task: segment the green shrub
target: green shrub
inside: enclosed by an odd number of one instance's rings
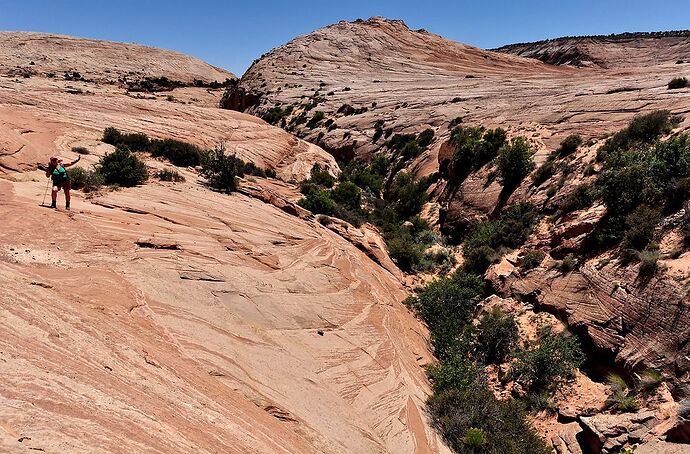
[[[477,382],[479,375],[479,371],[476,365],[470,361],[461,358],[459,354],[450,357],[445,361],[428,367],[427,372],[432,383],[433,389],[435,393],[439,393],[453,389],[470,389]]]
[[[180,174],[177,170],[171,169],[162,169],[157,172],[156,176],[160,181],[177,182],[184,182],[185,180],[184,176]]]
[[[96,191],[103,185],[103,178],[101,174],[94,170],[89,170],[78,167],[74,167],[69,170],[69,174],[72,188],[77,190],[81,190],[85,193]]]
[[[483,430],[477,428],[471,427],[466,431],[465,436],[463,441],[465,446],[469,448],[474,451],[483,448],[487,443],[487,438]]]
[[[639,410],[639,404],[637,400],[630,392],[627,382],[619,375],[611,373],[607,378],[608,383],[611,388],[612,393],[607,402],[610,407],[621,412],[633,412]]]
[[[106,184],[116,184],[123,187],[130,187],[142,184],[148,179],[148,173],[145,164],[134,154],[126,148],[117,148],[114,152],[104,155],[97,164],[96,171],[102,175],[103,179]]]
[[[209,151],[202,156],[202,166],[201,175],[206,179],[209,186],[214,190],[228,193],[237,190],[237,177],[243,176],[244,162],[234,155],[226,155],[224,146],[220,145],[216,149]]]
[[[569,254],[559,263],[559,269],[564,273],[572,271],[576,269],[578,264],[577,257],[573,254]]]
[[[556,168],[554,161],[548,160],[535,171],[532,177],[533,182],[534,186],[538,187],[549,179],[555,174]]]
[[[333,187],[336,180],[328,171],[322,168],[319,164],[315,164],[311,170],[311,176],[309,182],[322,187],[329,188]]]
[[[388,190],[384,192],[384,198],[391,206],[400,219],[407,219],[419,213],[427,200],[427,196],[426,191],[428,182],[424,180],[417,180],[410,174],[405,172],[401,172],[397,174]]]
[[[307,194],[307,195],[298,201],[299,205],[315,214],[333,215],[335,213],[337,206],[336,202],[332,199],[329,192],[321,189],[315,189]]]
[[[658,262],[660,255],[659,250],[654,250],[646,249],[639,252],[638,256],[640,261],[640,266],[639,273],[642,275],[652,275],[657,271],[658,267]]]
[[[478,358],[488,364],[499,364],[504,362],[508,359],[509,355],[517,345],[518,339],[518,328],[516,320],[512,315],[502,313],[498,308],[494,308],[492,311],[483,315],[477,328],[476,345],[475,351]]]
[[[643,392],[650,392],[656,389],[663,381],[663,375],[659,371],[652,369],[645,369],[640,375],[638,387]]]
[[[598,160],[605,159],[606,155],[613,152],[630,149],[641,144],[650,144],[663,135],[669,133],[673,126],[672,118],[670,112],[666,110],[658,110],[646,114],[642,114],[634,117],[626,128],[616,133],[604,143],[598,152],[597,156]]]
[[[464,268],[468,271],[483,275],[487,268],[501,257],[500,250],[508,248],[515,248],[521,245],[528,237],[536,221],[536,213],[532,205],[528,202],[521,202],[510,206],[503,211],[497,220],[481,222],[472,227],[463,244]]]
[[[472,318],[480,299],[484,292],[484,283],[482,278],[476,275],[463,272],[457,272],[450,276],[441,278],[433,282],[419,292],[416,296],[408,298],[405,303],[426,322],[430,329],[435,354],[440,359],[446,358],[453,350],[458,341],[463,328]]]
[[[353,209],[360,209],[362,197],[361,191],[355,184],[349,181],[343,181],[336,186],[331,192],[331,197],[336,203],[341,204]]]
[[[317,126],[323,121],[325,117],[325,113],[322,111],[316,111],[313,115],[312,117],[307,124],[307,126],[311,129],[315,128]]]
[[[585,183],[580,185],[579,185],[564,198],[559,205],[559,210],[561,214],[566,214],[589,207],[593,204],[596,199],[596,191],[594,187]]]
[[[551,452],[543,440],[539,437],[526,419],[520,404],[512,400],[499,401],[485,385],[478,384],[470,389],[452,389],[434,394],[428,401],[428,408],[434,425],[439,430],[450,447],[458,453],[482,452],[499,454],[512,453],[546,454]],[[466,441],[471,430],[476,434],[483,432],[485,439],[481,448],[467,446]],[[471,435],[473,439],[477,436]]]
[[[545,257],[545,253],[539,250],[530,250],[525,253],[522,258],[520,268],[524,271],[533,269],[541,265]]]
[[[670,90],[675,89],[679,89],[688,87],[690,84],[687,78],[685,77],[674,77],[668,84],[668,89]]]
[[[457,183],[462,182],[470,173],[479,169],[496,157],[506,141],[506,132],[500,128],[489,130],[479,127],[458,127],[453,128],[451,135],[451,143],[454,147],[454,151],[452,161],[453,173],[453,177]]]
[[[119,130],[113,127],[107,127],[104,131],[101,141],[108,144],[115,146],[119,145],[122,139],[122,135]]]
[[[498,157],[498,170],[505,189],[511,190],[517,187],[533,168],[532,151],[525,138],[518,137],[502,147]]]
[[[516,355],[517,361],[514,366],[514,375],[518,381],[532,391],[539,391],[553,389],[562,381],[574,377],[574,371],[582,365],[585,357],[575,336],[559,335],[548,332],[540,338],[537,345],[530,349],[518,351]]]
[[[558,155],[562,157],[570,155],[576,152],[578,147],[584,142],[581,136],[576,134],[568,136],[562,141],[558,150],[557,151]]]
[[[72,147],[72,152],[82,155],[88,155],[90,154],[90,150],[87,148],[82,146],[78,146],[76,147]]]
[[[181,167],[194,166],[198,166],[201,162],[201,158],[203,151],[195,145],[174,139],[165,139],[163,140],[150,140],[148,149],[153,157],[162,157],[170,161],[173,165]]]
[[[558,411],[558,407],[554,404],[550,397],[548,392],[542,391],[538,392],[529,393],[526,397],[524,402],[527,409],[534,412],[538,412],[545,411],[549,413],[555,413]]]
[[[276,125],[282,121],[292,113],[293,109],[293,105],[289,105],[284,108],[279,106],[273,107],[267,111],[262,115],[262,119],[268,123],[274,125]]]
[[[436,133],[433,130],[429,128],[421,132],[417,138],[417,140],[419,147],[424,148],[428,147],[432,142]]]
[[[621,245],[622,249],[633,249],[639,251],[645,249],[654,237],[655,229],[661,218],[661,214],[660,210],[643,205],[641,205],[626,217],[626,230]]]

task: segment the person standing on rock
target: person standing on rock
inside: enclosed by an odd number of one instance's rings
[[[57,208],[56,204],[58,192],[62,189],[65,193],[66,209],[70,211],[70,198],[71,182],[68,174],[65,168],[70,167],[79,162],[81,156],[78,156],[77,159],[72,162],[67,164],[63,164],[61,159],[57,156],[51,156],[49,165],[46,171],[46,177],[51,177],[53,186],[51,195],[52,199],[51,208]]]

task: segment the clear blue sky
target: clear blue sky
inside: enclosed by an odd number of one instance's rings
[[[0,30],[17,30],[51,32],[78,36],[137,43],[182,51],[241,75],[253,60],[265,52],[288,41],[294,37],[343,19],[351,20],[378,15],[386,17],[403,19],[412,29],[423,28],[448,38],[485,48],[516,42],[530,41],[566,35],[605,34],[629,31],[654,31],[690,28],[690,9],[680,0],[587,0],[573,1],[551,0],[410,1],[404,0],[277,1],[165,0],[0,0]]]

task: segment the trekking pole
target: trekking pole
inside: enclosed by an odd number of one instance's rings
[[[51,181],[49,178],[44,194],[43,200],[41,204],[41,206],[44,206],[45,204],[45,199],[47,195],[48,190],[50,186]]]

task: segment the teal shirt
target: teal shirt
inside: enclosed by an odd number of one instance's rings
[[[52,169],[51,175],[53,183],[58,183],[69,180],[69,177],[67,173],[65,168],[61,165],[56,166],[58,167]]]

